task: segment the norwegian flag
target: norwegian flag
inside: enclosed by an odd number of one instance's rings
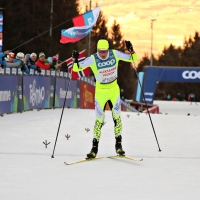
[[[90,68],[89,67],[85,69],[82,71],[78,72],[74,72],[72,69],[73,60],[72,57],[68,59],[67,58],[66,63],[68,67],[68,72],[71,73],[72,77],[72,80],[77,80],[79,78],[86,76],[88,76],[90,72]],[[80,62],[84,60],[85,60],[86,56],[85,55],[85,49],[83,52],[82,50],[79,54],[79,56],[78,61]]]
[[[59,54],[57,54],[53,56],[52,59],[56,61],[59,59]]]

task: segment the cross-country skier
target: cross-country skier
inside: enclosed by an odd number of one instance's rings
[[[104,122],[105,114],[105,106],[108,101],[112,111],[112,115],[114,122],[114,132],[116,140],[115,148],[117,154],[122,155],[126,154],[122,147],[122,124],[120,114],[121,110],[120,95],[120,90],[117,81],[118,61],[120,60],[128,62],[136,62],[138,59],[136,54],[133,49],[131,42],[126,42],[127,48],[131,54],[127,54],[117,50],[113,50],[109,49],[109,45],[108,41],[104,39],[100,39],[97,44],[97,53],[94,54],[86,58],[83,62],[78,63],[78,59],[79,53],[74,50],[72,56],[74,59],[73,71],[77,72],[83,70],[89,66],[92,70],[96,78],[95,99],[95,105],[96,119],[93,133],[92,150],[87,154],[87,158],[95,158],[97,154],[98,150],[98,144],[100,139],[101,133],[101,129]]]

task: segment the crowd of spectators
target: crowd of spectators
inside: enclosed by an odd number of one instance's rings
[[[187,98],[186,95],[181,93],[178,93],[176,98],[171,96],[169,93],[166,98],[168,101],[190,101],[191,103],[194,102],[196,103],[195,95],[192,91],[190,94],[188,94]]]
[[[40,52],[38,56],[37,55],[36,53],[26,54],[19,52],[15,55],[15,53],[14,53],[9,50],[5,51],[0,53],[0,68],[21,68],[21,71],[27,74],[31,73],[30,72],[30,69],[32,69],[38,72],[39,73],[41,73],[41,70],[52,70],[63,71],[67,72],[67,67],[63,66],[64,65],[60,63],[63,62],[59,60],[55,60],[51,57],[48,57],[46,60],[46,57],[45,53],[41,52]]]

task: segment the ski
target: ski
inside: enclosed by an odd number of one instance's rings
[[[129,156],[123,155],[118,155],[114,156],[108,156],[107,158],[115,159],[116,158],[123,158],[135,161],[143,161],[143,159],[137,159]]]
[[[66,163],[68,162],[63,162],[67,165],[71,165],[79,163],[81,163],[89,161],[96,160],[104,158],[106,158],[106,156],[99,156],[101,157],[92,158],[88,159],[90,158],[87,158],[80,160],[72,162]]]

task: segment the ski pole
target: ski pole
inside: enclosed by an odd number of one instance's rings
[[[54,153],[56,145],[59,132],[61,123],[64,110],[66,100],[68,91],[70,86],[71,79],[72,73],[72,69],[71,72],[70,78],[68,82],[68,86],[67,87],[64,101],[61,115],[59,124],[56,138],[54,146],[53,153],[51,157],[52,158],[54,158]],[[73,62],[72,67],[74,63],[75,62]]]
[[[144,91],[143,91],[141,83],[138,75],[137,70],[135,66],[135,61],[134,63],[133,57],[131,53],[131,57],[133,61],[133,62],[132,62],[137,76],[140,87],[143,95],[143,98],[145,102],[148,114],[152,127],[154,133],[157,143],[159,149],[159,153],[161,151],[158,141],[155,131],[154,127],[150,114],[147,104],[144,94]]]

